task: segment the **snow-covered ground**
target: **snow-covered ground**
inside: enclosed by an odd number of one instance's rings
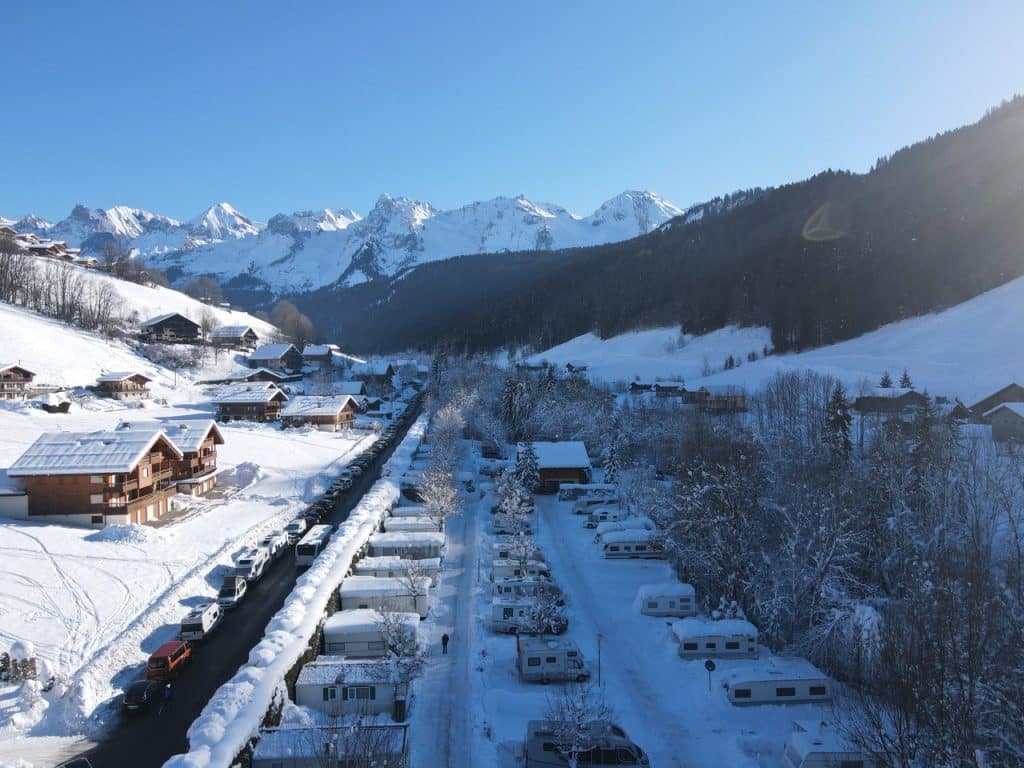
[[[589,375],[607,381],[684,377],[688,385],[713,384],[740,385],[755,391],[778,372],[808,369],[840,378],[854,393],[864,381],[875,386],[886,370],[895,378],[907,368],[916,386],[933,394],[960,398],[968,405],[1013,381],[1024,381],[1024,358],[1013,352],[1024,323],[1024,278],[1020,278],[944,311],[893,323],[853,339],[796,354],[774,355],[748,363],[745,357],[750,350],[760,354],[765,343],[771,344],[766,329],[723,329],[691,340],[681,348],[672,342],[680,337],[678,328],[665,328],[620,335],[603,341],[588,333],[533,357],[562,365],[569,361],[590,365]],[[730,354],[740,358],[740,367],[723,372],[723,360]],[[716,373],[702,376],[705,356]]]

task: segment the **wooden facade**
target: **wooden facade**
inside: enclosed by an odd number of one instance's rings
[[[985,419],[991,424],[993,441],[1003,443],[1009,442],[1024,443],[1024,403],[1005,403],[995,407]]]
[[[297,371],[301,369],[303,364],[303,356],[293,344],[273,344],[263,346],[255,350],[248,358],[248,364],[250,368],[264,368],[275,371]]]
[[[34,379],[36,374],[18,365],[10,364],[0,364],[0,400],[24,400],[27,395],[28,388]]]
[[[99,377],[96,388],[97,394],[102,397],[118,400],[137,400],[148,399],[152,396],[148,386],[151,380],[142,374],[132,373],[123,374],[106,374]]]
[[[282,420],[284,425],[290,427],[310,426],[325,431],[338,431],[351,427],[356,415],[356,399],[351,396],[301,396],[292,398],[282,411]]]
[[[1000,405],[1013,402],[1024,403],[1024,387],[1016,383],[1012,383],[968,407],[973,421],[980,423],[985,421],[985,414],[991,411]]]
[[[152,318],[141,324],[140,333],[146,341],[157,341],[175,343],[194,343],[200,340],[201,326],[180,313],[171,313]]]
[[[252,328],[247,326],[231,326],[215,329],[211,335],[211,343],[219,347],[252,350],[257,347],[259,340],[258,336]]]

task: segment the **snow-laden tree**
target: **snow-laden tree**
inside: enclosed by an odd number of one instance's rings
[[[540,475],[536,450],[532,442],[528,441],[518,450],[514,472],[517,484],[530,493],[535,492],[540,485]]]
[[[387,652],[387,658],[395,664],[401,682],[409,682],[420,674],[426,662],[427,650],[419,641],[417,627],[408,621],[408,614],[379,609],[377,624],[381,632]]]
[[[849,458],[852,448],[850,433],[852,422],[852,418],[847,401],[846,393],[842,384],[837,382],[828,404],[828,410],[825,425],[825,440],[829,450],[832,466],[840,466],[845,465]]]
[[[595,747],[613,717],[612,709],[606,702],[602,692],[595,685],[564,685],[557,695],[548,697],[545,717],[552,729],[554,742],[559,753],[566,761],[570,768],[577,768],[582,755]]]
[[[888,371],[885,371],[879,383],[879,387],[887,389],[893,387],[893,381]]]
[[[444,530],[447,519],[461,510],[461,497],[458,490],[453,472],[444,461],[439,459],[435,456],[430,465],[423,472],[418,487],[418,491],[424,505],[427,514],[437,525],[439,530]]]

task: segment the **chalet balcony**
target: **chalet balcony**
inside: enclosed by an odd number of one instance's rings
[[[117,475],[112,483],[107,483],[105,487],[105,492],[110,494],[121,495],[133,491],[138,490],[139,486],[139,482],[137,478],[121,475]]]

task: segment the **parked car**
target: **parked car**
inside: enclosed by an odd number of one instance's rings
[[[132,713],[146,710],[155,701],[159,700],[164,684],[161,680],[148,678],[134,681],[125,692],[122,701],[122,708],[127,712]]]
[[[305,519],[299,517],[294,520],[285,527],[285,531],[288,537],[288,544],[294,544],[299,540],[308,528],[309,526]]]
[[[177,678],[192,658],[192,644],[188,641],[174,640],[163,643],[150,657],[147,664],[147,678],[164,680]]]
[[[248,583],[244,577],[233,575],[225,576],[221,587],[218,593],[217,602],[219,606],[224,609],[230,609],[236,607],[243,598],[247,592]]]
[[[358,462],[354,462],[348,466],[350,470],[354,476],[358,476],[362,474],[363,470],[362,466]]]

